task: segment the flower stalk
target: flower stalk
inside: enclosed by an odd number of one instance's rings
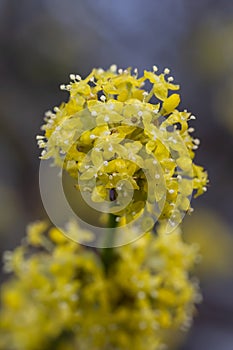
[[[110,213],[109,215],[108,213],[108,226],[109,230],[107,230],[106,235],[105,248],[102,248],[101,255],[106,274],[108,274],[109,271],[111,267],[114,262],[115,257],[114,250],[115,231],[117,227],[116,215]]]

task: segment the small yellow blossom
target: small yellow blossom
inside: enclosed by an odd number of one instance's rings
[[[34,246],[40,246],[44,237],[43,233],[46,229],[47,228],[47,224],[45,222],[41,221],[38,221],[33,223],[28,226],[28,233],[27,238],[28,242]]]

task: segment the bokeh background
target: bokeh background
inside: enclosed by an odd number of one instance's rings
[[[45,111],[67,98],[66,93],[59,91],[59,84],[68,82],[70,73],[77,73],[84,76],[94,67],[108,68],[114,62],[122,69],[130,66],[139,68],[139,72],[151,68],[155,63],[161,70],[165,67],[170,67],[176,82],[181,84],[182,107],[192,111],[198,118],[191,124],[197,130],[194,134],[201,139],[201,145],[196,158],[197,164],[202,164],[208,169],[210,180],[209,191],[193,203],[195,210],[192,216],[185,218],[184,230],[187,241],[199,243],[203,258],[196,272],[200,279],[204,299],[198,310],[193,327],[180,349],[185,350],[233,350],[233,161],[233,2],[229,0],[121,0],[115,1],[95,0],[0,0],[0,170],[0,227],[1,253],[16,246],[24,235],[27,222],[46,217],[40,197],[38,182],[39,152],[36,145],[35,136],[39,131]]]

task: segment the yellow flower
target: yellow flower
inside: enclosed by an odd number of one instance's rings
[[[195,304],[200,298],[197,285],[192,283],[189,276],[193,268],[197,254],[196,247],[183,242],[179,228],[171,235],[166,234],[162,225],[157,234],[149,233],[135,243],[115,249],[115,260],[106,274],[99,252],[88,249],[67,239],[54,227],[40,234],[42,245],[38,247],[38,240],[34,245],[39,249],[31,251],[32,242],[27,246],[28,238],[37,227],[37,223],[29,226],[27,237],[23,245],[10,254],[15,263],[12,267],[13,276],[3,286],[1,293],[0,328],[0,349],[25,350],[50,349],[58,350],[81,349],[113,349],[128,350],[132,347],[136,350],[159,350],[161,345],[170,343],[171,335],[183,328],[188,328],[192,319]],[[76,235],[87,235],[80,228],[70,223],[67,228],[76,231]],[[48,252],[43,245],[43,238],[50,239],[51,246]],[[14,260],[18,256],[21,251],[21,259]]]
[[[186,211],[190,209],[190,201],[193,190],[196,197],[206,191],[207,175],[203,168],[194,164],[193,159],[199,143],[199,139],[193,139],[191,135],[192,128],[189,128],[189,121],[195,118],[190,112],[177,110],[180,100],[179,94],[172,91],[180,89],[178,85],[172,83],[173,77],[167,77],[169,70],[165,69],[163,74],[157,74],[155,66],[152,72],[144,71],[143,77],[139,77],[136,69],[133,73],[130,68],[117,71],[116,66],[111,66],[109,70],[95,69],[84,80],[79,76],[72,75],[70,84],[61,86],[71,94],[68,102],[54,108],[54,112],[48,112],[42,129],[46,132],[44,136],[38,136],[39,147],[43,148],[41,159],[54,158],[54,163],[62,167],[78,181],[77,188],[81,191],[89,191],[93,202],[101,203],[114,202],[113,210],[115,215],[119,216],[118,225],[128,222],[140,216],[143,212],[151,221],[151,229],[155,220],[166,220],[174,227],[180,222]],[[188,178],[191,190],[186,192]],[[148,91],[144,88],[148,83],[152,87]],[[123,182],[128,184],[128,188],[121,186]],[[155,103],[150,100],[154,98]],[[132,196],[132,187],[134,191]]]
[[[223,278],[232,278],[232,273],[233,255],[232,257],[233,243],[232,229],[223,219],[219,213],[205,208],[200,208],[193,216],[188,216],[184,223],[184,234],[186,242],[194,242],[198,244],[201,256],[201,264],[198,265],[198,271],[195,272],[203,279],[215,283],[216,279],[220,280]]]
[[[43,233],[47,227],[48,226],[45,222],[41,221],[38,221],[28,225],[28,234],[27,239],[29,243],[35,246],[40,246],[44,237],[43,238]]]

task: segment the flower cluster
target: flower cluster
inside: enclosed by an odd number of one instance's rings
[[[189,327],[196,302],[200,299],[197,284],[189,276],[198,255],[196,247],[184,243],[179,228],[171,235],[165,234],[161,225],[157,234],[148,233],[135,243],[115,249],[115,261],[106,274],[99,252],[88,249],[68,239],[55,227],[49,228],[45,222],[37,222],[29,226],[27,235],[22,244],[13,252],[5,252],[5,270],[14,274],[3,286],[1,294],[2,308],[0,312],[0,349],[23,350],[52,350],[120,349],[125,350],[160,349],[161,345],[170,342],[170,333]],[[74,229],[81,231],[80,227]]]
[[[118,70],[114,64],[109,70],[95,69],[83,80],[79,75],[70,74],[71,82],[67,85],[62,85],[60,89],[65,90],[69,93],[68,102],[61,105],[46,113],[45,123],[42,128],[45,132],[45,136],[37,135],[39,146],[42,150],[41,159],[53,158],[55,164],[63,168],[77,180],[77,187],[83,192],[89,193],[92,202],[109,204],[110,212],[115,214],[118,225],[123,225],[139,217],[143,212],[147,212],[147,222],[142,223],[142,231],[146,231],[152,228],[155,221],[165,219],[174,228],[180,223],[185,213],[191,209],[190,200],[194,190],[196,197],[206,191],[207,175],[203,168],[193,163],[194,153],[199,144],[199,140],[192,137],[193,128],[189,127],[189,121],[195,118],[190,112],[177,110],[181,98],[177,92],[179,86],[173,83],[173,77],[169,76],[169,69],[165,69],[160,75],[154,65],[153,71],[145,71],[142,77],[138,76],[137,70]]]

